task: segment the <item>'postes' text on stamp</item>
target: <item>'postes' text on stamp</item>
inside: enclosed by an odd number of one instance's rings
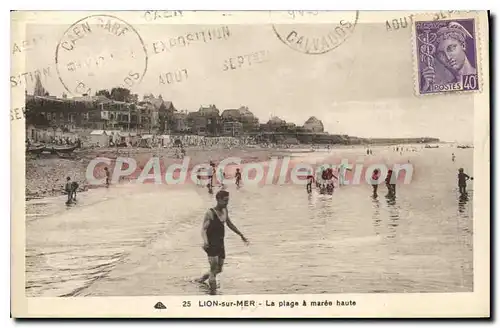
[[[476,48],[476,32],[474,26],[474,19],[462,19],[442,21],[419,21],[415,22],[416,46],[418,65],[418,88],[419,94],[429,94],[446,92],[467,91],[474,91],[479,89],[479,83]]]

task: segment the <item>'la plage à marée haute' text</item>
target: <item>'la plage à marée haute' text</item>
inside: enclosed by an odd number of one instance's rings
[[[356,306],[356,301],[348,300],[339,300],[333,301],[329,300],[317,301],[308,301],[304,300],[300,301],[273,301],[269,300],[263,301],[247,300],[231,301],[227,301],[207,300],[205,301],[199,301],[198,303],[199,307],[255,307],[259,306],[272,307],[284,308],[307,307],[329,307],[338,306],[342,307],[347,306]]]

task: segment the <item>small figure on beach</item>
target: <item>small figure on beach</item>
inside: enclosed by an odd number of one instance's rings
[[[66,178],[65,191],[67,194],[67,199],[66,204],[70,204],[72,202],[73,198],[73,192],[71,179],[69,176]]]
[[[333,178],[338,179],[333,173],[333,169],[331,168],[326,168],[322,173],[322,177],[323,183],[320,190],[320,193],[325,194],[332,195],[334,191],[334,183]]]
[[[339,176],[339,187],[346,184],[345,181],[346,178],[345,177],[346,171],[353,171],[349,168],[348,168],[346,164],[342,163],[339,166],[338,172]]]
[[[77,190],[79,186],[78,182],[74,181],[71,183],[72,199],[73,200],[76,202],[76,196]]]
[[[202,168],[198,168],[197,173],[197,186],[203,186],[202,177]]]
[[[110,173],[108,167],[105,167],[104,169],[106,176],[106,187],[109,187],[110,183]]]
[[[241,173],[239,168],[236,169],[235,178],[235,182],[237,187],[240,187],[241,177]]]
[[[220,183],[221,187],[224,187],[225,172],[224,172],[223,168],[219,168],[218,177],[218,179]]]
[[[315,179],[311,171],[310,170],[307,176],[307,180],[306,189],[309,194],[312,192],[312,185],[315,181]]]
[[[389,169],[385,180],[386,186],[388,190],[388,196],[395,196],[396,194],[396,186],[395,181],[390,181],[393,180],[393,170],[391,169]]]
[[[459,191],[461,195],[467,194],[466,187],[467,189],[467,185],[466,181],[470,179],[471,180],[473,180],[473,177],[471,177],[465,173],[463,168],[459,168],[458,179],[458,181]]]
[[[456,158],[454,153],[452,153],[452,162],[455,162],[455,158]]]
[[[224,242],[225,234],[225,224],[231,230],[241,237],[242,241],[248,246],[249,242],[246,238],[237,228],[232,222],[229,217],[227,207],[229,200],[229,191],[222,190],[216,193],[216,199],[217,205],[206,212],[204,218],[202,230],[203,246],[203,250],[206,252],[210,266],[210,270],[200,278],[195,281],[199,283],[203,283],[208,279],[209,285],[212,291],[215,291],[216,287],[216,276],[222,272],[223,267],[226,255]]]
[[[375,169],[372,174],[371,180],[372,178],[373,195],[377,195],[378,184],[378,180],[380,176],[380,171],[377,169]]]

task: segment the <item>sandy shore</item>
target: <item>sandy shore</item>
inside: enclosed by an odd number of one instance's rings
[[[164,164],[168,165],[183,162],[175,156],[175,150],[171,149],[122,148],[118,149],[108,148],[75,151],[70,158],[61,158],[49,155],[43,155],[38,158],[26,158],[26,199],[40,198],[64,194],[63,190],[67,176],[71,177],[72,181],[77,181],[80,185],[80,192],[100,186],[91,186],[86,182],[85,174],[90,161],[98,157],[104,157],[113,160],[119,157],[133,158],[137,164],[138,168],[142,168],[153,157],[159,157]],[[196,148],[186,148],[186,154],[190,159],[189,168],[199,164],[207,163],[211,161],[218,162],[229,157],[237,157],[242,159],[242,163],[259,162],[268,160],[273,156],[285,155],[286,151],[282,150],[262,148],[203,149]],[[103,166],[97,166],[95,172],[96,178],[105,178]]]

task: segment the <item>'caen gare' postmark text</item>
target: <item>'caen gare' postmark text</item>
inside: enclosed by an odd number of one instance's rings
[[[56,67],[60,81],[68,92],[72,94],[90,94],[94,90],[106,88],[110,85],[115,85],[129,88],[140,83],[147,70],[148,57],[145,46],[141,37],[132,25],[114,16],[108,15],[92,15],[79,20],[68,28],[56,48]],[[95,55],[103,51],[107,51],[105,56]],[[120,56],[120,60],[116,60],[116,56]]]

